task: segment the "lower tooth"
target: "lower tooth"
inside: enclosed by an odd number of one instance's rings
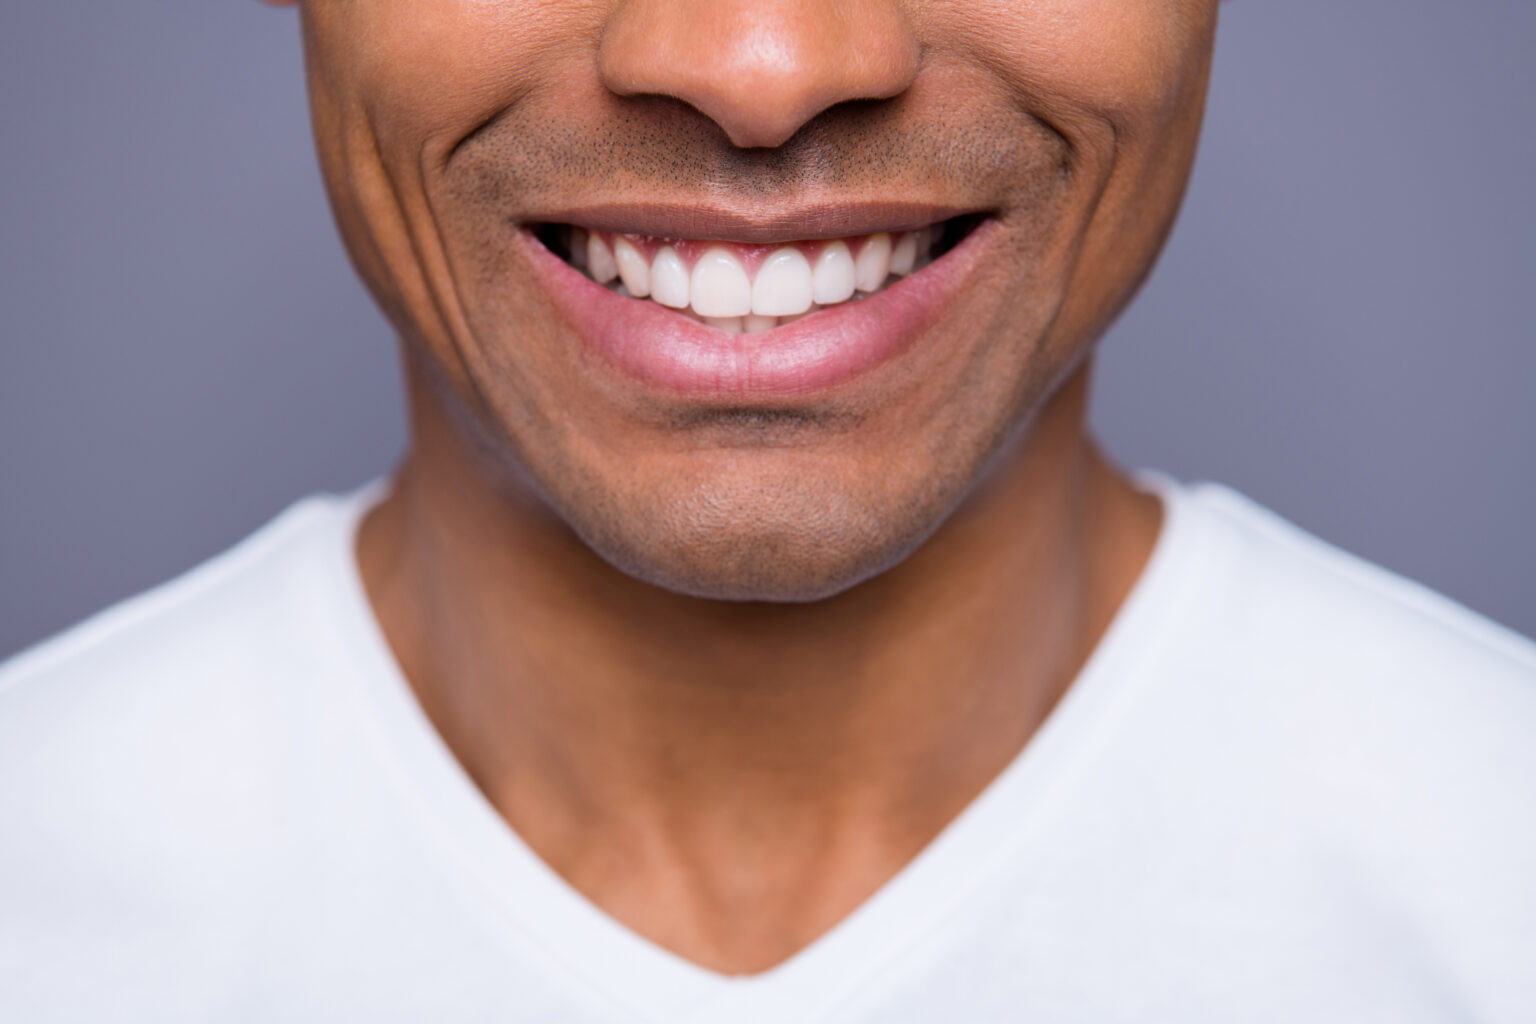
[[[743,330],[747,333],[754,333],[769,330],[776,326],[779,321],[779,317],[750,314],[742,318]]]
[[[700,318],[705,325],[734,334],[743,332],[743,321],[741,317],[705,317]]]

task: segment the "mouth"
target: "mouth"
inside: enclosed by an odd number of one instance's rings
[[[731,334],[765,332],[826,308],[867,299],[905,277],[920,272],[955,247],[981,222],[979,215],[967,215],[906,231],[884,231],[854,237],[797,240],[781,244],[740,243],[622,233],[554,223],[538,225],[533,232],[549,251],[595,283],[622,297],[649,300],[709,327]]]
[[[698,397],[745,398],[804,394],[841,385],[908,350],[945,310],[975,264],[994,219],[984,214],[971,213],[852,235],[745,241],[638,233],[611,226],[550,221],[527,225],[524,235],[535,243],[535,272],[596,355],[645,384]]]

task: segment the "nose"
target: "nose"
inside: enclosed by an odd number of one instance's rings
[[[890,99],[908,89],[917,73],[921,48],[897,0],[620,0],[604,24],[599,53],[599,73],[610,90],[619,95],[665,95],[686,102],[718,124],[736,147],[775,147],[786,141],[817,114],[842,101]]]

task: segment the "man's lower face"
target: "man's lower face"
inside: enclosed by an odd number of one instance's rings
[[[1193,157],[1214,26],[1213,0],[1077,0],[968,4],[851,0],[641,0],[544,4],[450,0],[310,0],[305,11],[318,144],[339,222],[360,270],[424,365],[443,382],[441,402],[463,405],[505,463],[602,557],[635,577],[690,594],[733,599],[806,600],[833,594],[891,566],[919,545],[970,492],[997,450],[1026,426],[1142,279],[1170,225]]]

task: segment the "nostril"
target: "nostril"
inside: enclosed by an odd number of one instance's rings
[[[902,94],[916,77],[920,48],[895,0],[790,0],[770,5],[757,0],[631,0],[618,6],[604,28],[599,53],[599,74],[616,95],[664,95],[683,101],[717,123],[736,147],[776,147],[791,138],[805,123],[827,108],[851,100],[883,100]]]

